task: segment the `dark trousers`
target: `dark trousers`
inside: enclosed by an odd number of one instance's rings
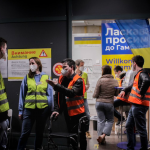
[[[7,131],[9,123],[8,119],[7,119],[3,121],[0,121],[0,150],[3,149],[7,147],[8,138],[7,137]]]
[[[23,116],[22,129],[21,136],[19,140],[17,150],[24,150],[24,149],[26,146],[27,141],[29,136],[32,129],[32,127],[35,121],[36,121],[36,127],[35,132],[36,130],[35,145],[35,150],[37,150],[37,148],[41,148],[43,139],[43,134],[45,127],[46,122],[48,117],[50,114],[48,110],[48,107],[47,107],[43,109],[24,109]]]
[[[87,99],[84,99],[84,101],[85,113],[89,121],[89,126],[90,124],[90,115],[89,108],[88,104]],[[88,130],[86,131],[89,131],[89,127],[88,125]]]
[[[149,108],[148,106],[144,106],[135,104],[132,104],[132,106],[129,112],[128,118],[126,123],[127,135],[128,143],[127,145],[128,149],[126,150],[134,150],[134,144],[135,146],[134,139],[134,128],[136,125],[136,128],[138,131],[140,135],[141,147],[141,149],[139,150],[147,150],[148,146],[147,132],[146,127],[146,113]]]
[[[129,106],[131,104],[126,102],[125,102],[119,99],[116,99],[114,102],[114,108],[121,106]],[[121,120],[121,115],[115,108],[114,110],[114,115],[120,122]]]
[[[67,112],[63,113],[65,114],[65,121],[66,119],[68,129],[70,133],[78,133],[78,129],[79,119],[84,116],[87,116],[85,114],[81,114],[70,117],[69,117]],[[80,144],[80,149],[82,150],[86,150],[87,149],[87,145],[86,134],[85,132],[81,132],[80,135],[80,142],[79,140]]]

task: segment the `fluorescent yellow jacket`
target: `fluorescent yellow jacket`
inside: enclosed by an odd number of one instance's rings
[[[87,73],[83,72],[82,73],[82,79],[84,80],[85,86],[87,83]],[[84,95],[84,99],[87,99],[87,92],[85,92]]]
[[[7,99],[7,95],[5,91],[5,87],[3,79],[1,73],[0,74],[0,113],[4,112],[8,110],[9,110],[9,104]]]
[[[46,107],[48,107],[48,101],[46,93],[48,84],[47,84],[46,80],[49,79],[48,75],[42,75],[41,80],[40,78],[40,83],[37,85],[34,78],[29,78],[27,74],[27,83],[28,89],[25,100],[25,108],[35,109],[36,108],[42,109]]]

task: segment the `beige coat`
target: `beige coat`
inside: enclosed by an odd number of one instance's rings
[[[114,77],[110,74],[105,74],[107,75],[103,75],[98,81],[93,95],[93,98],[96,98],[96,101],[101,102],[109,103],[113,103],[114,101],[114,96],[117,96],[119,94],[119,90],[114,88],[118,86],[118,81],[114,79]]]

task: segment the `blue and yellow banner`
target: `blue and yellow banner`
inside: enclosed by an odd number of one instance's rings
[[[74,37],[74,44],[101,44],[101,37],[97,36],[93,37],[94,36],[90,37]]]
[[[113,71],[116,66],[121,66],[125,72],[126,71],[131,70],[132,64],[132,60],[133,54],[123,55],[119,55],[119,54],[117,55],[102,55],[102,63],[103,65],[107,65],[111,66],[112,70],[112,74],[114,75],[114,71]]]
[[[150,35],[150,27],[148,21],[145,19],[134,19],[130,20],[116,20],[116,22],[122,34],[125,38],[134,55],[139,55],[143,56],[145,61],[144,66],[146,68],[150,68]]]
[[[132,53],[128,44],[127,44],[125,39],[120,31],[120,30],[117,25],[116,23],[102,23],[102,54],[105,55],[123,54],[132,54]]]
[[[124,71],[127,71],[131,69],[132,61],[133,54],[132,53],[130,48],[122,34],[116,23],[103,23],[102,26],[102,65],[107,65],[111,66],[112,70],[112,74],[114,75],[114,71],[113,71],[115,67],[119,65],[120,66],[122,67]]]

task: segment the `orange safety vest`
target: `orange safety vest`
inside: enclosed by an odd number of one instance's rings
[[[145,96],[142,98],[141,99],[140,91],[138,87],[138,83],[140,74],[142,71],[140,71],[136,76],[134,80],[134,81],[130,95],[128,101],[132,103],[139,104],[140,105],[149,106],[150,96],[150,86],[146,92]]]
[[[84,80],[83,82],[83,95],[81,96],[77,96],[77,95],[71,98],[67,97],[66,100],[67,107],[69,116],[74,116],[85,112],[84,103],[84,94],[86,90],[85,91],[85,87]],[[76,74],[71,82],[70,83],[69,82],[68,89],[72,89],[72,88],[76,81],[80,78],[83,80],[83,79],[78,75]],[[59,84],[61,84],[63,79],[63,78],[62,74],[59,78]],[[60,108],[59,100],[60,102],[59,95],[59,91],[58,93],[58,104]]]
[[[124,97],[120,97],[120,93],[117,97],[117,99],[119,99],[125,102],[130,103],[128,102],[129,94],[125,95]],[[122,82],[124,78],[124,76],[119,82],[119,87],[122,87]]]

